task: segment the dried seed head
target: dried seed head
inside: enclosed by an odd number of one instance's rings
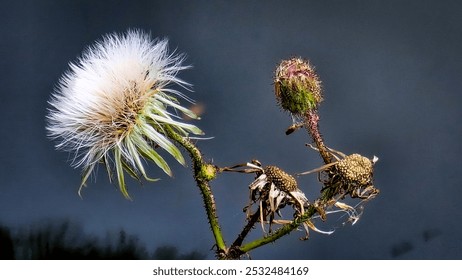
[[[300,58],[293,58],[291,59],[282,61],[276,70],[274,84],[275,82],[275,93],[277,101],[283,110],[286,110],[297,116],[303,115],[308,111],[316,108],[318,104],[322,101],[321,87],[321,83],[313,68],[309,63],[309,62]]]
[[[279,168],[275,166],[266,166],[264,169],[264,173],[265,173],[267,177],[269,182],[271,182],[275,184],[277,188],[286,192],[292,192],[298,190],[298,186],[296,181],[294,177],[288,174]]]
[[[352,154],[339,161],[337,165],[338,170],[342,178],[349,184],[354,184],[360,186],[364,186],[372,184],[373,168],[373,162],[369,159],[365,157],[358,154]]]
[[[180,103],[181,99],[192,101],[188,96],[170,87],[175,84],[187,89],[190,85],[176,76],[179,71],[189,68],[183,65],[184,55],[177,55],[168,51],[167,40],[152,39],[150,35],[138,30],[131,30],[122,34],[110,34],[87,49],[77,61],[70,64],[70,70],[63,75],[51,98],[49,112],[47,116],[47,128],[50,138],[57,140],[56,148],[73,152],[73,166],[83,166],[81,190],[97,165],[102,161],[106,166],[110,177],[115,174],[121,191],[125,197],[129,198],[124,177],[126,173],[137,179],[143,178],[153,181],[147,175],[144,159],[152,161],[168,175],[172,175],[170,167],[158,151],[163,149],[180,163],[185,165],[185,160],[175,143],[165,136],[165,127],[170,127],[182,136],[187,137],[190,133],[198,135],[204,134],[198,127],[181,119],[180,112],[192,119],[198,119],[197,115]]]

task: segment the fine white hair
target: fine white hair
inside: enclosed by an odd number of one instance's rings
[[[122,34],[115,33],[107,35],[85,50],[75,63],[70,63],[70,69],[63,75],[55,89],[49,102],[51,108],[47,117],[47,130],[50,137],[56,140],[56,148],[74,153],[72,165],[76,167],[83,166],[85,170],[93,169],[94,165],[103,159],[107,165],[111,156],[107,153],[116,148],[115,155],[120,155],[125,166],[131,166],[130,171],[140,172],[146,176],[138,154],[145,154],[147,149],[152,158],[166,173],[170,173],[167,164],[146,144],[151,143],[159,146],[174,156],[180,163],[184,163],[182,156],[173,143],[163,135],[163,124],[171,125],[185,136],[190,132],[202,135],[202,131],[193,125],[182,122],[178,110],[191,118],[198,118],[195,114],[179,104],[177,97],[193,102],[186,95],[167,86],[174,84],[189,89],[191,85],[177,77],[177,72],[190,67],[182,65],[185,56],[169,52],[167,39],[152,39],[150,35],[138,30],[130,30]],[[173,110],[167,110],[170,106]]]

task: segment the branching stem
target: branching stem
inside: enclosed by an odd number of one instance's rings
[[[217,254],[221,259],[223,255],[227,253],[227,249],[223,237],[221,229],[219,225],[215,201],[209,183],[209,181],[214,178],[216,170],[210,170],[210,165],[204,162],[201,152],[199,150],[189,139],[182,136],[177,133],[169,126],[163,126],[168,137],[174,140],[184,148],[185,148],[190,155],[193,163],[194,178],[198,187],[199,187],[204,203],[208,220],[212,230],[217,248]]]
[[[288,234],[299,227],[302,223],[310,219],[316,212],[315,207],[310,207],[306,213],[302,216],[293,220],[292,222],[283,226],[271,234],[255,240],[245,244],[240,247],[240,249],[244,254],[252,250],[267,244],[273,242],[282,237]]]

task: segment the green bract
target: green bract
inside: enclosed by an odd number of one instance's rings
[[[292,59],[282,61],[276,70],[275,81],[275,93],[278,103],[282,109],[288,111],[297,116],[303,116],[307,111],[315,109],[322,100],[321,89],[321,84],[313,69],[308,62],[298,58],[292,58]]]

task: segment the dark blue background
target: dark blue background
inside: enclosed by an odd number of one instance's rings
[[[294,233],[253,252],[251,257],[258,259],[385,259],[393,258],[430,259],[462,259],[460,199],[461,195],[461,141],[462,5],[460,1],[318,1],[81,1],[0,1],[0,144],[0,223],[13,231],[56,219],[68,219],[82,225],[84,234],[101,236],[122,229],[139,237],[149,251],[166,244],[177,247],[181,252],[198,251],[211,259],[213,239],[206,220],[200,195],[193,182],[190,170],[170,161],[176,178],[165,177],[153,165],[149,173],[163,177],[155,184],[128,182],[134,201],[125,200],[101,169],[95,182],[90,182],[81,199],[77,194],[81,171],[69,167],[67,153],[54,151],[53,143],[46,138],[45,121],[50,93],[61,75],[86,46],[110,32],[122,32],[130,28],[139,28],[151,33],[153,37],[169,37],[171,48],[187,54],[193,69],[181,73],[180,77],[195,85],[190,96],[206,107],[199,125],[213,139],[198,143],[206,158],[223,167],[257,158],[265,165],[276,164],[292,174],[321,166],[320,157],[303,146],[309,140],[304,130],[287,137],[284,132],[291,122],[289,116],[277,107],[272,88],[273,71],[280,60],[295,55],[310,59],[323,82],[325,100],[320,107],[321,127],[327,145],[348,154],[357,152],[369,157],[377,155],[380,159],[375,169],[375,184],[383,192],[366,205],[364,214],[357,225],[341,227],[331,237],[312,233],[309,242],[298,241],[303,233]],[[225,174],[213,182],[219,215],[227,243],[231,242],[244,224],[242,209],[248,201],[248,187],[253,175]],[[320,190],[314,175],[299,179],[300,187],[313,199]],[[261,235],[258,227],[252,237]],[[317,223],[324,228],[331,226]]]

